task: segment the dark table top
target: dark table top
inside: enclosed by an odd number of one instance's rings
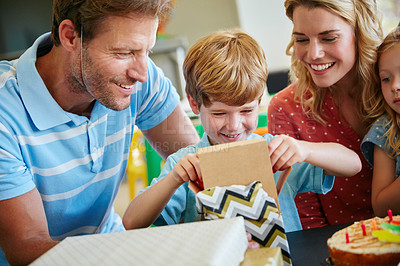
[[[291,232],[286,234],[288,239],[290,252],[293,265],[295,266],[308,265],[306,266],[323,265],[331,265],[325,261],[329,257],[329,253],[326,241],[330,237],[337,231],[353,223],[345,223],[347,224],[342,224],[323,227],[299,231]]]

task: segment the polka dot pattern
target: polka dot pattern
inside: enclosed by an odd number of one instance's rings
[[[359,156],[363,165],[362,171],[356,175],[349,178],[337,177],[332,190],[325,195],[308,192],[304,193],[299,193],[296,197],[296,203],[302,224],[304,229],[318,227],[330,224],[335,224],[370,218],[373,215],[371,203],[371,188],[372,172],[371,167],[364,158],[360,151],[361,140],[355,132],[346,121],[340,119],[337,107],[333,103],[332,96],[328,93],[324,103],[324,112],[326,115],[326,125],[322,125],[306,115],[299,104],[294,101],[294,92],[295,84],[290,86],[276,94],[271,100],[268,110],[268,131],[272,134],[286,134],[298,139],[314,142],[337,142],[355,151]]]

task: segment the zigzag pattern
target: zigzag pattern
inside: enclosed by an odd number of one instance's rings
[[[196,196],[196,205],[199,213],[203,213],[206,219],[216,219],[231,218],[242,215],[245,219],[245,224],[246,230],[252,235],[252,239],[265,247],[281,247],[283,258],[286,264],[291,264],[289,248],[283,225],[282,217],[273,198],[268,196],[268,194],[262,189],[262,185],[258,180],[247,186],[243,186],[235,185],[227,187],[215,187],[199,192]]]

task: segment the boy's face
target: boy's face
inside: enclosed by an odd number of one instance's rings
[[[207,134],[212,145],[244,140],[257,129],[258,119],[259,103],[258,99],[241,106],[235,106],[227,105],[221,102],[212,102],[211,106],[205,107],[203,104],[199,109],[193,100],[188,95],[190,106],[195,114],[199,114],[202,124],[204,130]]]

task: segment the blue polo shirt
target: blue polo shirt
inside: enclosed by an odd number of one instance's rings
[[[40,44],[48,42],[49,33],[38,38],[33,45],[17,61],[0,61],[0,201],[16,197],[37,188],[42,198],[51,237],[56,240],[62,240],[67,236],[118,231],[124,230],[120,217],[113,211],[113,202],[117,194],[120,183],[125,173],[132,135],[135,125],[144,130],[149,129],[159,124],[169,116],[179,103],[179,97],[171,83],[149,58],[148,65],[148,82],[136,84],[131,104],[127,109],[115,112],[96,101],[90,119],[64,111],[51,96],[34,66]],[[0,249],[0,265],[6,264],[4,253]]]

